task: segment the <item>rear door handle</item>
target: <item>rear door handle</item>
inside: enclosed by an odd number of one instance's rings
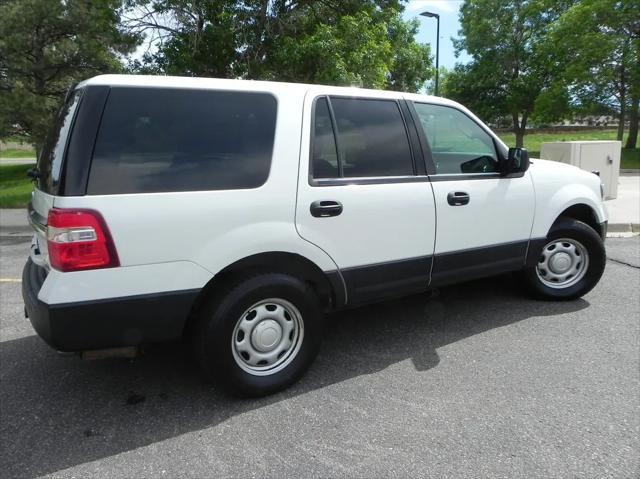
[[[319,200],[313,202],[310,206],[310,211],[312,216],[321,218],[326,217],[337,216],[341,214],[343,210],[343,206],[340,202],[331,200]]]
[[[470,197],[468,193],[464,192],[450,192],[447,196],[447,200],[449,205],[454,206],[458,206],[467,205],[470,201]]]

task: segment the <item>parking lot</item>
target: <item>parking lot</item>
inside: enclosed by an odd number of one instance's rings
[[[153,346],[141,359],[86,362],[54,352],[37,337],[23,314],[19,279],[29,239],[0,237],[0,463],[1,477],[69,476],[136,477],[416,477],[639,477],[640,461],[640,238],[607,239],[609,259],[601,284],[583,299],[566,303],[538,302],[522,297],[511,275],[440,289],[439,294],[418,296],[331,315],[322,352],[302,381],[285,392],[259,400],[237,400],[202,382],[186,348],[179,346]]]

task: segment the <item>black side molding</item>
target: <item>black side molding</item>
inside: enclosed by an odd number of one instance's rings
[[[352,306],[415,293],[427,290],[432,261],[432,256],[419,257],[375,264],[342,269],[341,271],[347,287],[348,305]]]
[[[446,253],[436,255],[434,259],[433,271],[431,279],[431,286],[442,286],[518,270],[524,268],[529,240],[515,242]]]

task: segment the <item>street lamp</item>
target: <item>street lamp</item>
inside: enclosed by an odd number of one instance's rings
[[[436,67],[435,90],[435,96],[439,95],[438,94],[438,90],[439,68],[439,14],[434,13],[426,11],[419,14],[422,16],[427,17],[431,17],[436,18],[437,22],[437,28],[436,49]]]

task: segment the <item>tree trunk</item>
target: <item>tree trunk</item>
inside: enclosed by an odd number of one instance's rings
[[[619,115],[619,124],[617,132],[617,139],[618,141],[622,141],[624,132],[625,112],[624,106],[621,106],[621,111]]]
[[[512,113],[513,127],[514,135],[515,133],[516,145],[514,145],[518,148],[524,148],[524,141],[525,131],[527,119],[527,115],[526,111],[523,115],[522,120],[520,121],[518,113]]]
[[[629,132],[625,148],[632,149],[636,148],[637,144],[638,132],[639,114],[640,100],[640,96],[632,96],[632,103],[630,115],[630,121]]]
[[[620,95],[620,103],[619,124],[617,134],[617,140],[622,142],[624,132],[625,114],[626,96],[623,88]]]

